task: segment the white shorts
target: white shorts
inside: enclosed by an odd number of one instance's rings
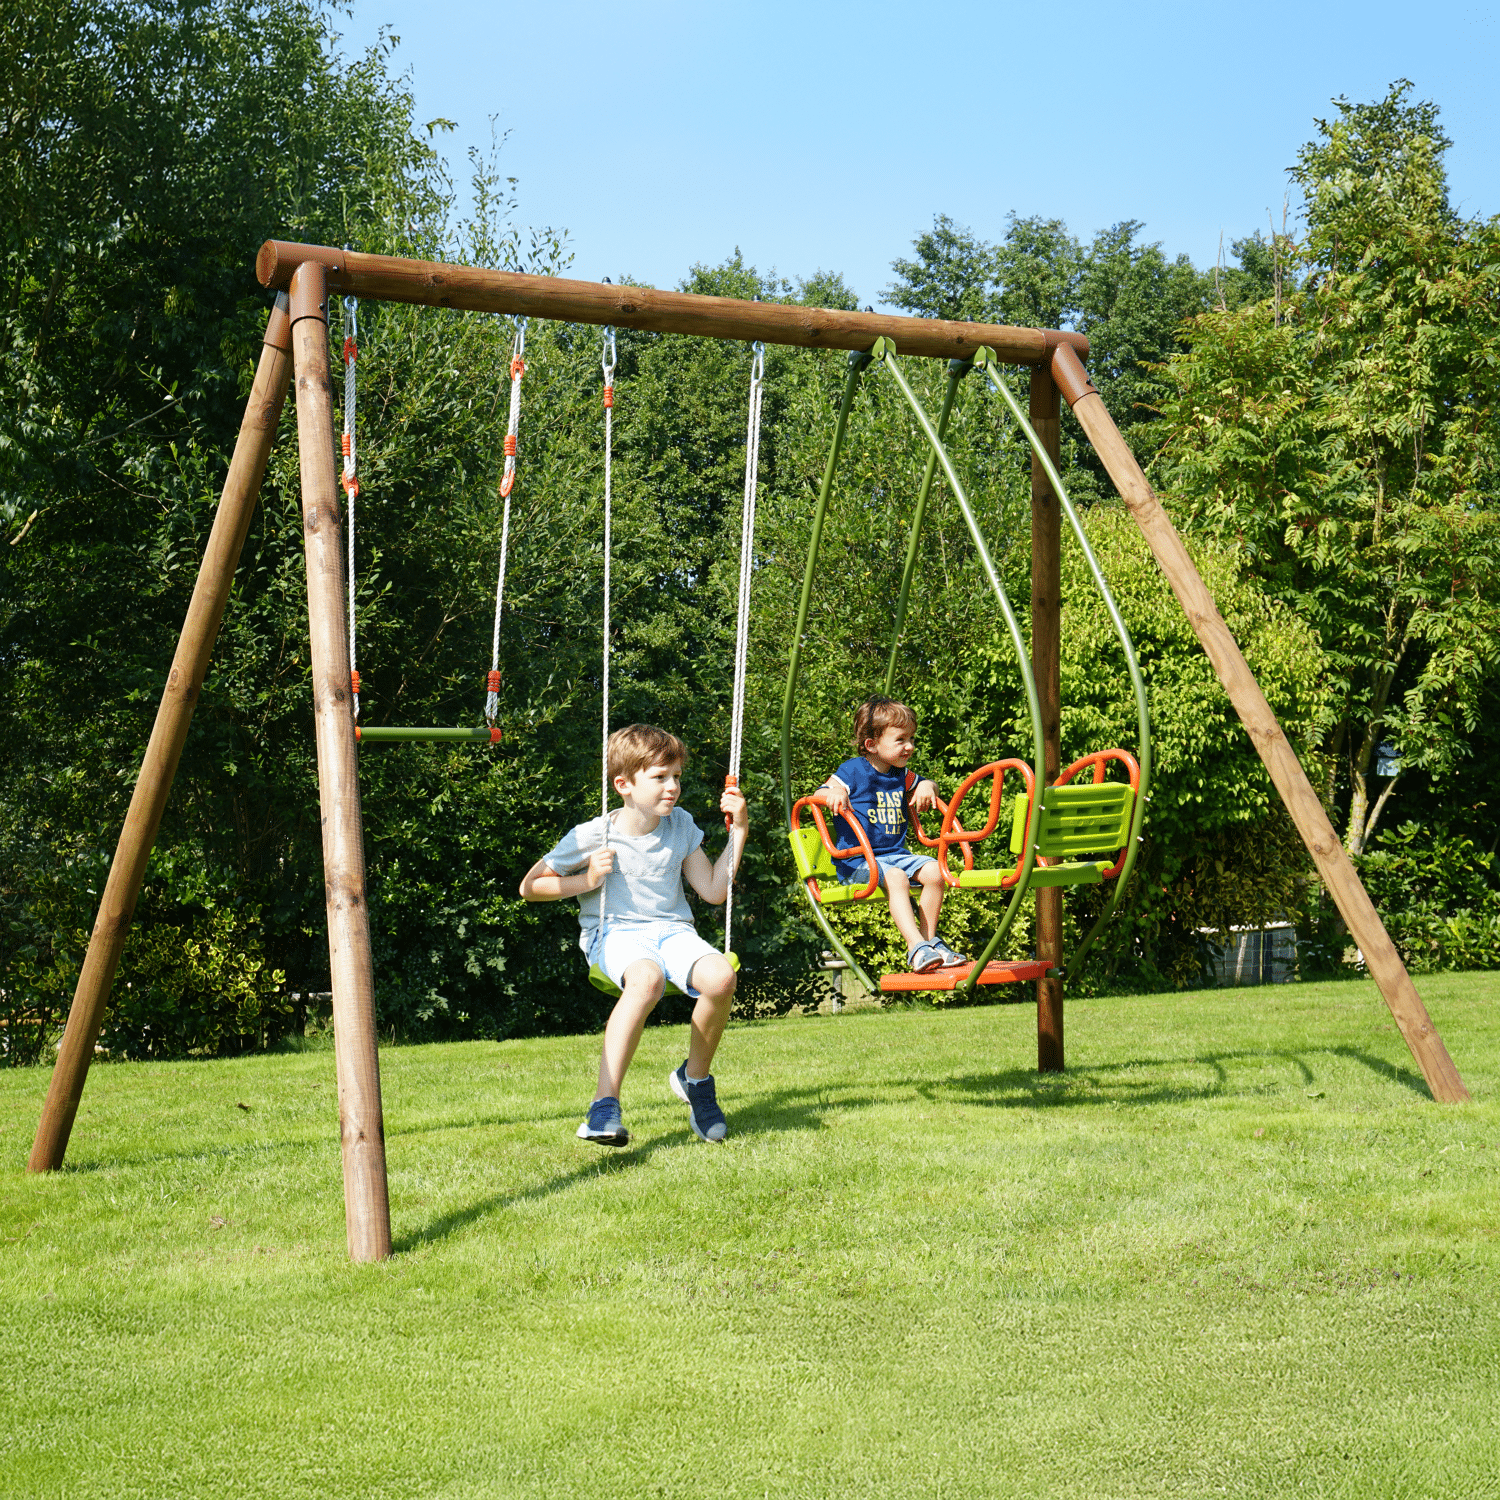
[[[694,965],[704,956],[722,956],[716,948],[702,939],[691,925],[673,922],[612,922],[606,917],[606,932],[596,936],[589,956],[590,962],[599,966],[612,982],[623,989],[625,969],[644,958],[660,970],[665,980],[691,998],[698,999],[700,992],[688,984]]]

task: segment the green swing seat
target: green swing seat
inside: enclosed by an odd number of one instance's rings
[[[1042,795],[1036,847],[1039,858],[1059,859],[1061,863],[1033,866],[1028,889],[1101,883],[1118,863],[1118,851],[1128,847],[1135,795],[1130,785],[1113,781],[1094,784],[1068,784],[1046,788]],[[959,889],[998,889],[1016,870],[983,869],[959,872]],[[1022,793],[1015,800],[1009,851],[1019,857],[1024,851],[1029,797]],[[1083,859],[1079,856],[1099,854],[1110,850],[1108,859]]]
[[[589,982],[597,989],[609,996],[617,999],[622,991],[607,975],[598,964],[593,964],[588,975]],[[669,982],[665,985],[664,994],[671,996],[682,996],[684,991]],[[731,952],[727,956],[730,965],[737,973],[740,968],[740,960],[736,953]]]

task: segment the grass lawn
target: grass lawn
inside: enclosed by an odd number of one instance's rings
[[[681,1028],[649,1029],[623,1100],[634,1145],[613,1154],[573,1140],[597,1060],[593,1037],[382,1051],[396,1256],[379,1267],[346,1263],[331,1053],[94,1069],[63,1173],[32,1179],[23,1172],[47,1074],[0,1071],[0,1494],[35,1496],[694,1496],[1500,1496],[1500,974],[1427,977],[1419,986],[1476,1102],[1433,1105],[1372,984],[1347,983],[1069,1003],[1067,1075],[1036,1076],[1033,1007],[847,1013],[732,1027],[717,1069],[733,1135],[723,1148],[698,1144],[663,1080],[685,1049]]]

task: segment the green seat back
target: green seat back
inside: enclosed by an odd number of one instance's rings
[[[1107,782],[1099,784],[1072,784],[1044,789],[1037,831],[1038,856],[1073,859],[1118,851],[1128,843],[1135,794],[1128,784]],[[1010,842],[1011,853],[1020,855],[1024,848],[1028,799],[1024,794],[1016,799]]]
[[[837,876],[832,860],[824,846],[816,825],[788,831],[794,859],[800,879],[815,878],[821,882],[825,880],[836,881]]]

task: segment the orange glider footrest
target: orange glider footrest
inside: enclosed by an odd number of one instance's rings
[[[887,974],[880,979],[879,988],[884,992],[919,991],[951,991],[968,980],[975,966],[935,969],[924,973],[902,972]],[[978,976],[978,984],[1000,984],[1026,982],[1046,976],[1050,964],[1042,961],[1003,962],[991,961]]]

